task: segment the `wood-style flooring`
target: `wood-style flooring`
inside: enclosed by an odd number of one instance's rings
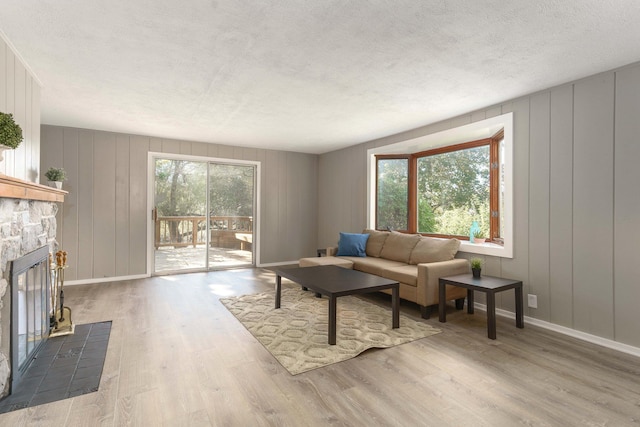
[[[446,324],[439,324],[436,314],[428,322],[444,331],[440,334],[386,350],[370,350],[351,360],[292,377],[219,302],[219,298],[274,289],[274,273],[260,268],[219,272],[187,274],[105,284],[67,287],[65,303],[73,309],[73,321],[77,324],[113,320],[111,334],[99,391],[65,400],[0,415],[0,426],[128,426],[489,426],[617,426],[640,425],[640,362],[639,358],[525,324],[525,329],[517,329],[512,319],[498,318],[497,341],[487,339],[485,313],[477,311],[473,316],[449,306]],[[419,319],[418,306],[402,301],[401,312]],[[388,295],[373,296],[371,300],[388,305]]]

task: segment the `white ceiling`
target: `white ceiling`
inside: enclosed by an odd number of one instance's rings
[[[42,123],[216,143],[314,153],[322,153],[429,124],[536,91],[640,60],[640,3],[636,0],[182,0],[1,0],[0,28],[42,82]]]

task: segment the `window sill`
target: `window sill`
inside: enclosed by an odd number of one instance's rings
[[[468,241],[461,241],[459,252],[469,253],[473,254],[493,256],[501,257],[506,258],[513,258],[511,247],[505,241],[505,246],[500,245],[493,243],[481,243],[483,244],[472,243]]]

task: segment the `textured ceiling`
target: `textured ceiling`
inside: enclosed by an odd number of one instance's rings
[[[640,60],[640,2],[633,0],[411,0],[182,0],[1,0],[0,28],[42,82],[42,123],[216,143],[315,153],[321,153],[407,130]]]

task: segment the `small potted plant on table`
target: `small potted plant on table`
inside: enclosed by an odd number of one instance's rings
[[[478,258],[472,258],[470,261],[472,272],[474,278],[479,278],[481,277],[482,259]]]

